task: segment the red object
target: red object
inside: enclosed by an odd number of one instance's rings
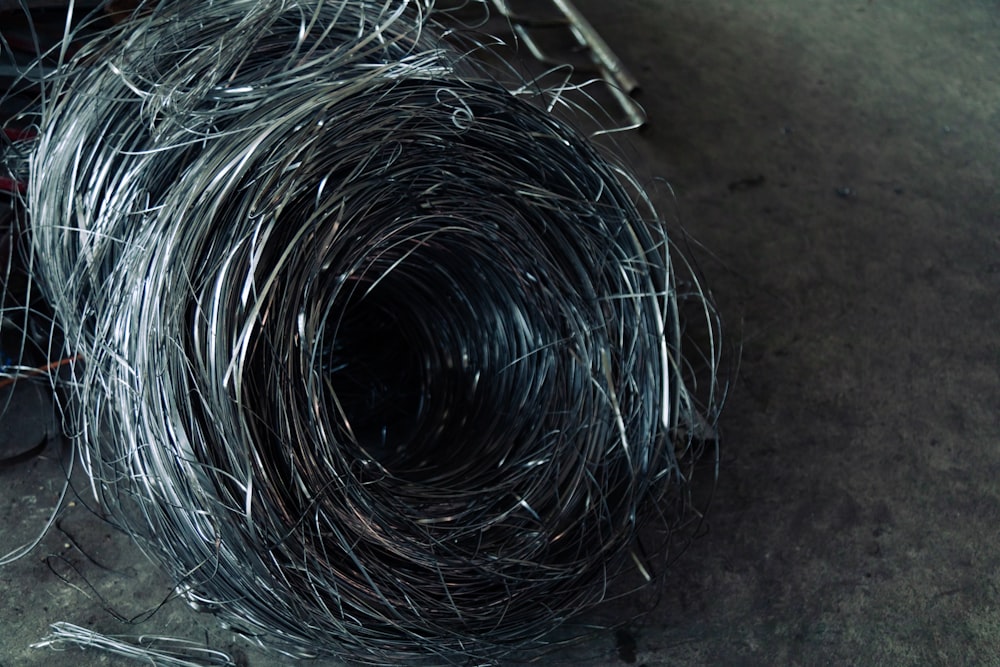
[[[15,141],[32,139],[37,136],[37,132],[32,129],[10,128],[3,128],[3,132],[6,138],[11,141]]]
[[[3,128],[3,134],[6,139],[11,142],[34,139],[37,135],[37,131],[33,129],[11,128]],[[0,176],[0,192],[25,194],[28,185],[23,181],[18,180],[5,176]]]
[[[24,194],[26,192],[27,186],[25,182],[7,177],[0,176],[0,192]]]

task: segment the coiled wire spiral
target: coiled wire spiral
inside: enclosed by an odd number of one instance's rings
[[[83,49],[53,79],[31,165],[28,197],[38,276],[78,362],[70,424],[80,442],[93,489],[109,515],[170,571],[188,599],[269,646],[293,655],[336,655],[364,663],[392,664],[425,656],[456,663],[491,659],[530,645],[570,617],[601,602],[614,575],[628,566],[638,530],[651,515],[682,521],[686,481],[699,452],[692,436],[716,399],[699,406],[687,385],[678,290],[665,231],[632,177],[590,142],[525,95],[514,95],[440,39],[428,16],[432,5],[414,0],[179,0],[142,7],[133,19]],[[710,313],[693,285],[694,305]]]

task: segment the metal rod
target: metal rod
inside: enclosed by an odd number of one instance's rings
[[[552,0],[553,4],[560,10],[570,23],[574,33],[581,45],[587,47],[596,61],[609,72],[620,88],[627,94],[632,95],[639,89],[638,81],[600,35],[572,3],[568,0]]]
[[[545,64],[563,64],[543,50],[528,28],[568,27],[577,43],[587,51],[596,71],[607,84],[627,118],[628,124],[624,129],[636,129],[644,126],[648,120],[641,106],[631,96],[639,91],[639,82],[622,61],[581,13],[569,0],[551,0],[563,18],[547,19],[537,19],[513,12],[506,0],[493,0],[493,4],[499,13],[510,22],[513,31],[522,41],[535,59]]]
[[[540,28],[565,27],[569,25],[569,20],[567,17],[559,18],[549,18],[541,19],[514,12],[505,0],[493,0],[493,4],[499,14],[516,26],[518,25],[530,28]]]

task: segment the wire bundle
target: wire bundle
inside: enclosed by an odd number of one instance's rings
[[[78,54],[53,82],[32,161],[28,192],[39,278],[66,333],[68,347],[78,354],[72,427],[81,442],[93,488],[110,515],[170,571],[188,599],[269,646],[293,655],[335,655],[378,665],[429,656],[455,663],[489,659],[531,644],[571,616],[603,600],[609,583],[625,566],[644,520],[683,502],[684,486],[697,452],[689,437],[699,424],[698,407],[685,385],[678,297],[667,237],[632,178],[575,131],[529,99],[510,93],[432,34],[429,3],[403,0],[182,0],[148,8]]]

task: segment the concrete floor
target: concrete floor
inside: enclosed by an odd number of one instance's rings
[[[704,247],[695,253],[727,323],[729,342],[742,348],[741,364],[723,420],[723,462],[706,535],[693,542],[671,571],[656,611],[618,633],[608,632],[551,660],[580,665],[1000,665],[1000,306],[1000,7],[992,0],[619,0],[578,0],[577,5],[641,79],[650,129],[625,138],[627,157],[652,185],[658,204]],[[0,666],[136,665],[99,654],[28,649],[54,621],[69,621],[108,633],[177,635],[232,652],[246,666],[297,664],[259,653],[174,599],[140,625],[122,625],[107,609],[125,617],[141,616],[169,595],[169,583],[120,535],[91,516],[78,498],[30,556],[0,569]],[[0,544],[11,548],[35,534],[55,500],[64,475],[56,446],[41,458],[0,473]],[[42,396],[22,393],[8,408],[1,451],[30,442],[47,427]],[[670,182],[677,200],[656,179]]]

